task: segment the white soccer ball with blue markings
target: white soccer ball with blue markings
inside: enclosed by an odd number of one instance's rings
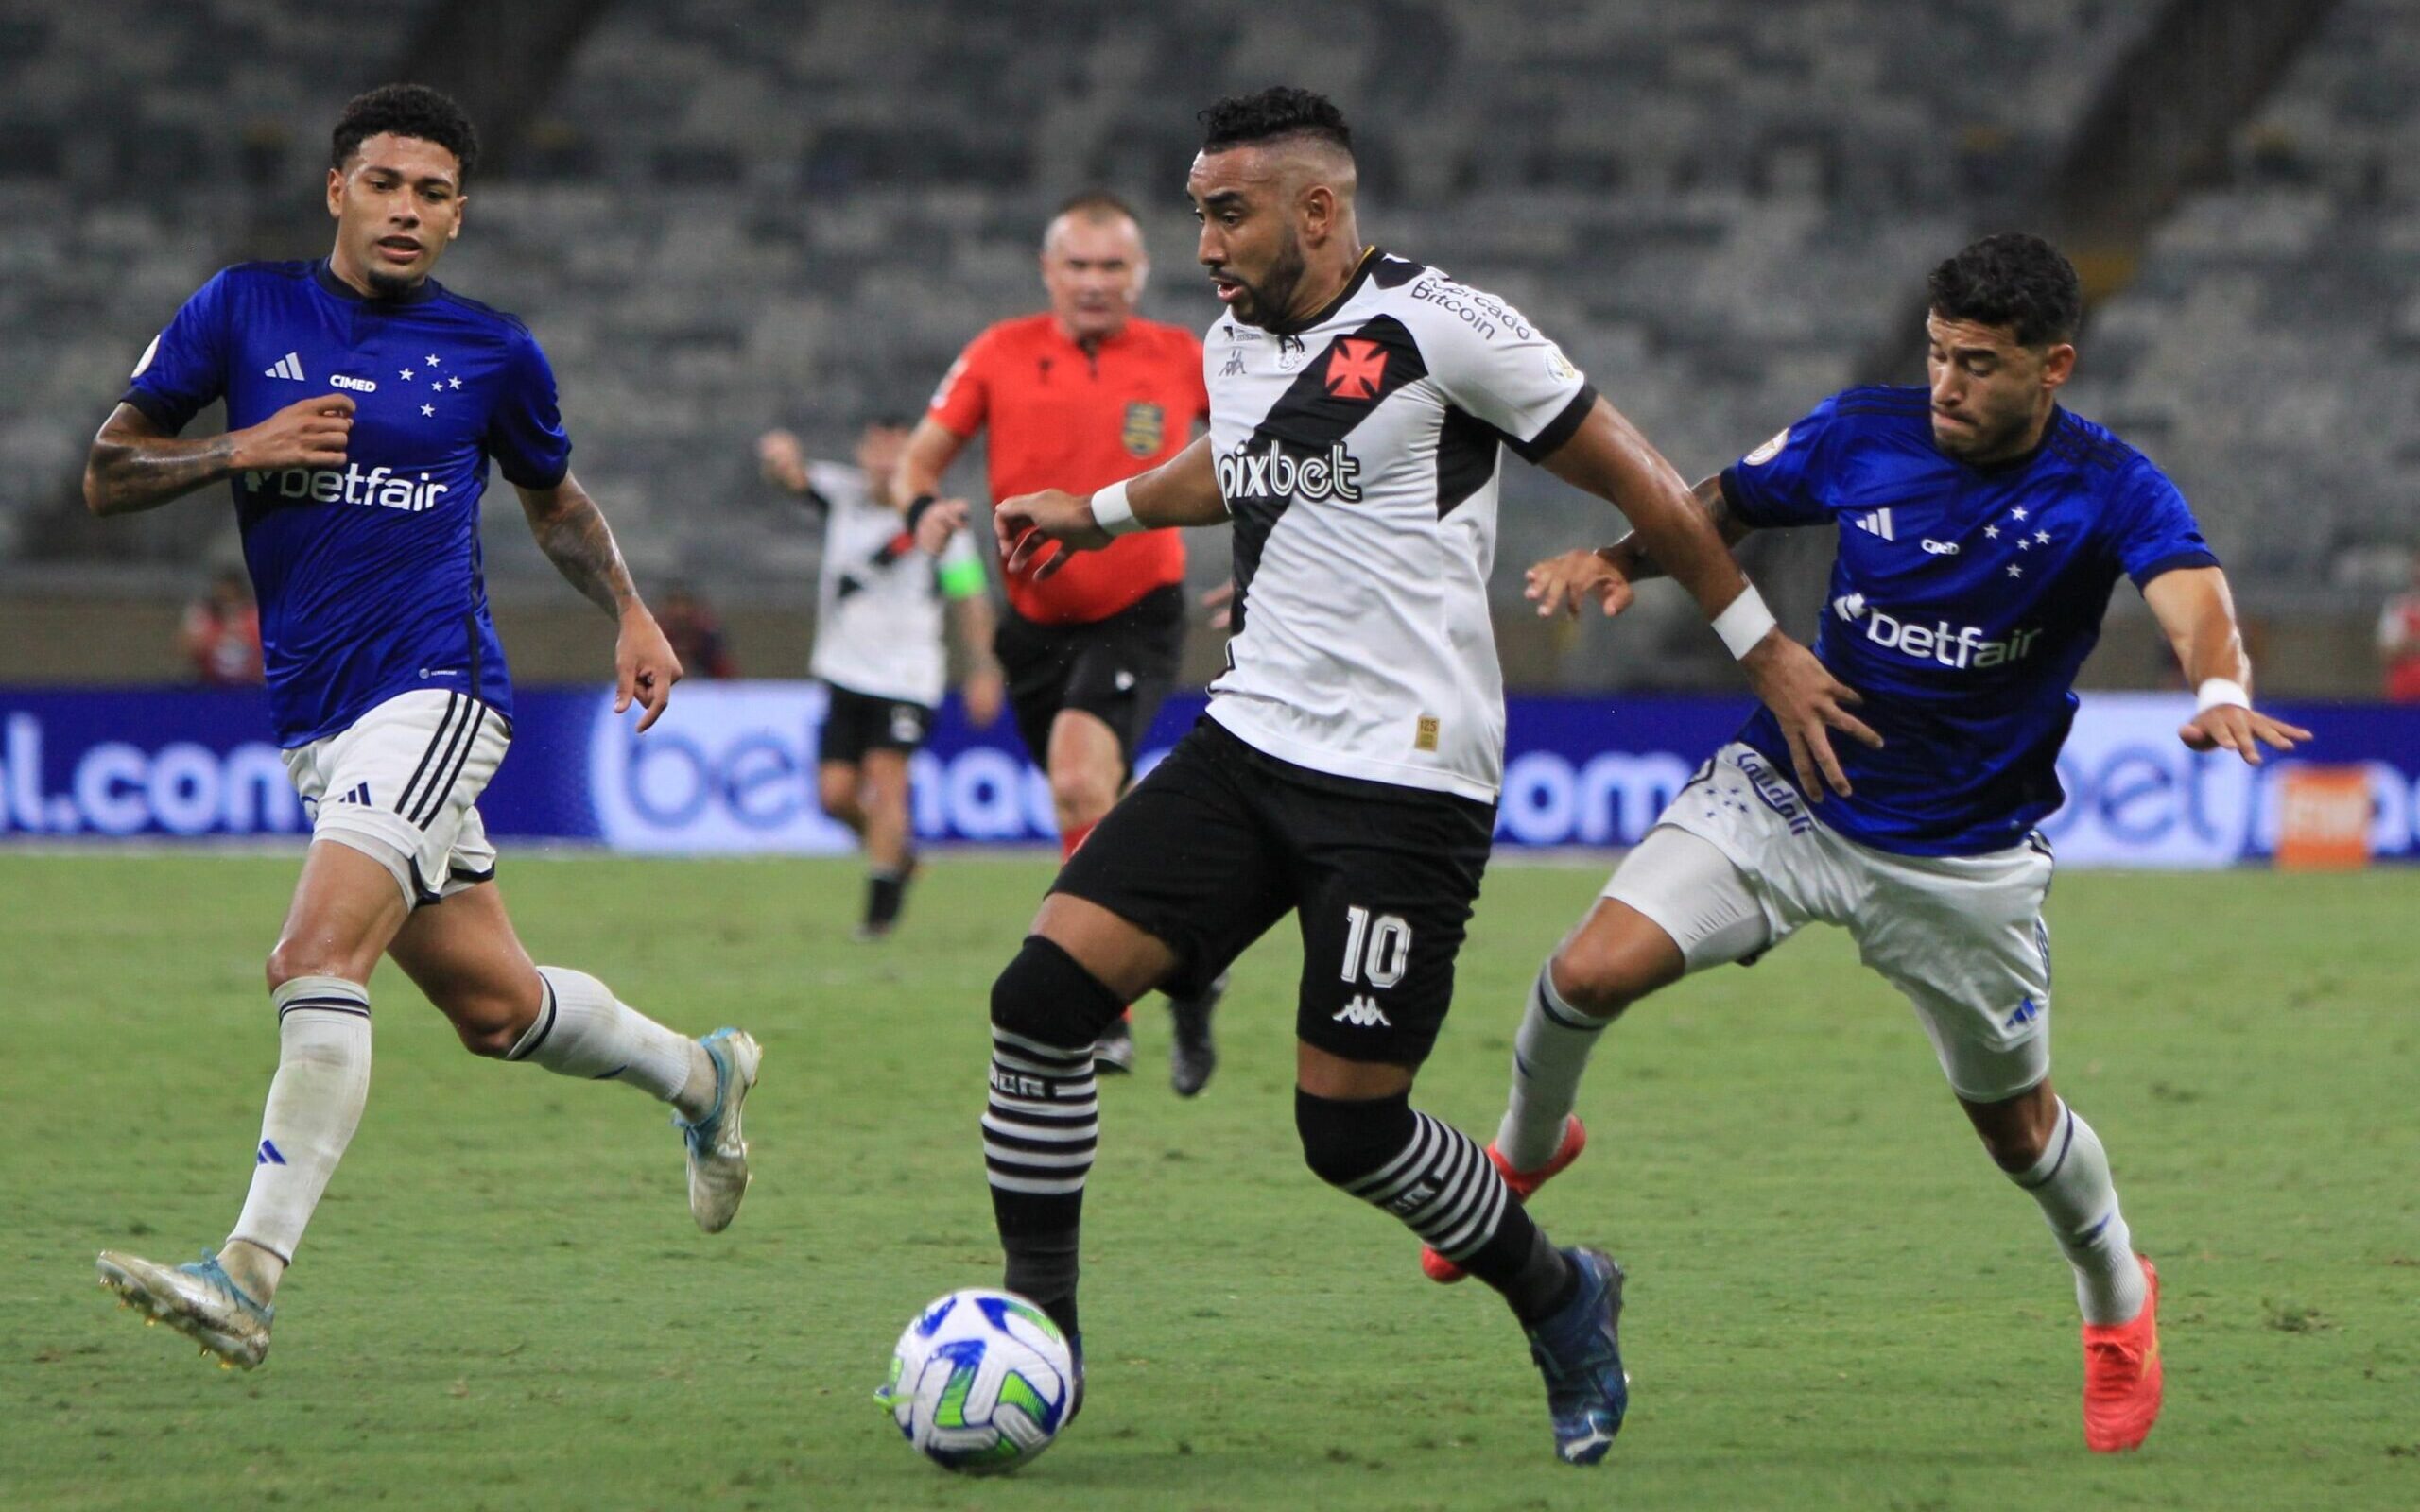
[[[910,1322],[895,1349],[889,1380],[875,1396],[890,1409],[900,1432],[920,1452],[947,1469],[977,1474],[998,1473],[1029,1462],[1049,1445],[1066,1418],[1074,1387],[1074,1365],[1065,1336],[1039,1307],[1013,1293],[967,1288],[938,1298]]]

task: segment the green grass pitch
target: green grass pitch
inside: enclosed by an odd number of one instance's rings
[[[1044,861],[937,857],[888,946],[848,943],[860,883],[846,863],[523,862],[504,875],[522,932],[539,958],[581,966],[677,1026],[749,1025],[768,1054],[751,1121],[758,1180],[734,1230],[707,1239],[687,1219],[676,1135],[639,1095],[470,1058],[397,972],[382,972],[370,1111],[285,1291],[270,1361],[251,1375],[211,1368],[184,1340],[111,1305],[90,1264],[104,1245],[182,1260],[221,1238],[239,1203],[276,1041],[258,975],[293,873],[285,858],[0,856],[0,1508],[1621,1508],[2414,1507],[2420,1492],[2420,876],[2067,875],[2056,889],[2058,1083],[2107,1140],[2137,1239],[2163,1265],[2168,1412],[2143,1453],[2103,1461],[2082,1450],[2071,1285],[2031,1205],[1991,1169],[1948,1099],[1910,1012],[1830,934],[1683,986],[1614,1030],[1582,1093],[1592,1150],[1534,1209],[1559,1238],[1606,1243],[1630,1264],[1631,1420],[1606,1469],[1578,1472],[1552,1461],[1538,1383],[1510,1317],[1483,1288],[1430,1286],[1396,1224],[1326,1190],[1301,1168],[1290,1125],[1291,926],[1243,962],[1220,1025],[1226,1063],[1205,1097],[1179,1104],[1164,1086],[1165,1015],[1139,1014],[1145,1074],[1104,1088],[1104,1152],[1091,1189],[1085,1298],[1093,1389],[1084,1421],[1030,1470],[1001,1482],[952,1479],[914,1457],[870,1399],[899,1328],[932,1295],[998,1277],[975,1125],[982,1102],[985,994],[1050,873]],[[1597,887],[1597,870],[1501,866],[1492,874],[1421,1105],[1486,1138],[1500,1108],[1509,1040],[1529,973]]]

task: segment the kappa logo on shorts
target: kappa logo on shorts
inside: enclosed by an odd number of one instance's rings
[[[1365,993],[1355,997],[1332,1016],[1332,1022],[1341,1022],[1357,1027],[1392,1027],[1391,1020],[1373,999]]]

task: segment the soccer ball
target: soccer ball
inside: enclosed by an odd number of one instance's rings
[[[966,1288],[939,1297],[911,1321],[896,1345],[888,1381],[875,1398],[889,1407],[901,1433],[921,1453],[947,1469],[977,1474],[998,1473],[1029,1462],[1051,1443],[1071,1407],[1076,1374],[1068,1343],[1059,1328],[1036,1305],[1010,1292]]]

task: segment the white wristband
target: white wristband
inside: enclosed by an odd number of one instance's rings
[[[2250,709],[2252,701],[2247,690],[2239,683],[2228,679],[2212,678],[2204,680],[2199,686],[2197,693],[2197,713],[2220,705],[2231,705]]]
[[[1712,622],[1713,627],[1735,660],[1742,660],[1778,624],[1755,587],[1751,583]]]
[[[1115,537],[1146,528],[1136,516],[1128,497],[1128,480],[1122,480],[1098,490],[1091,496],[1090,507],[1096,524],[1108,534]]]

